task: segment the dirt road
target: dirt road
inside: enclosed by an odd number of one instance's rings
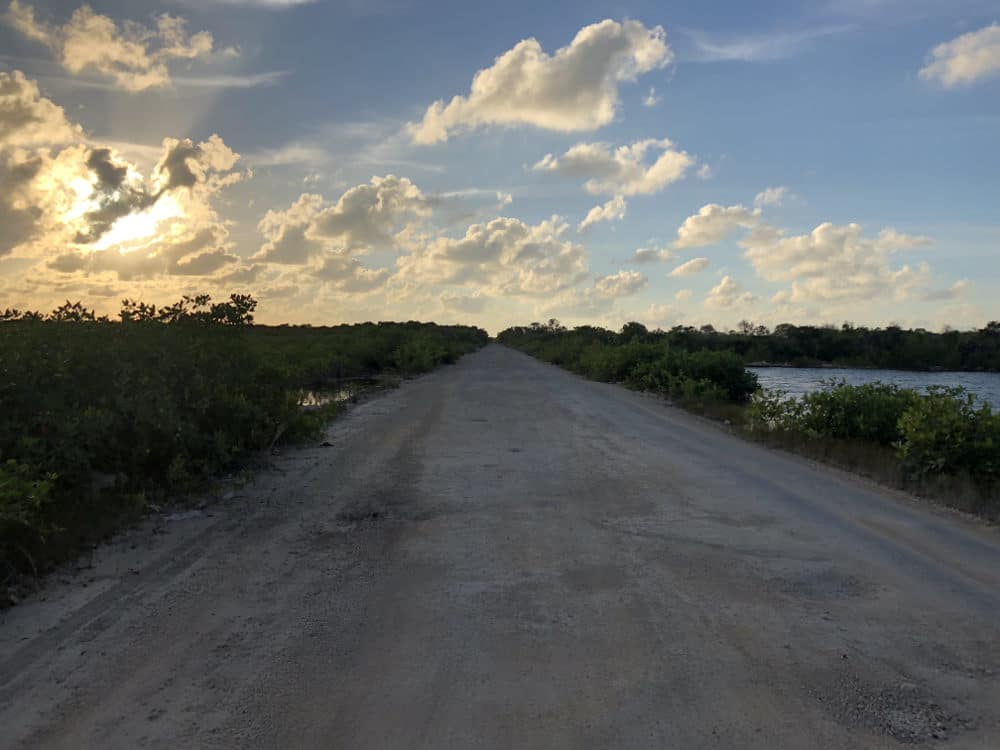
[[[981,750],[1000,747],[1000,540],[997,533],[810,463],[750,444],[646,396],[582,379],[497,345],[358,407],[330,427],[329,446],[292,451],[211,511],[159,520],[96,554],[92,567],[58,578],[44,594],[0,616],[0,746],[55,748],[217,747],[330,748],[892,748],[912,743]]]

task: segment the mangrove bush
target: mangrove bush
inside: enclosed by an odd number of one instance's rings
[[[164,493],[189,489],[208,476],[233,467],[250,452],[273,445],[275,441],[316,434],[327,414],[301,408],[304,391],[336,386],[345,379],[369,379],[386,372],[409,375],[431,370],[487,343],[487,334],[478,328],[417,323],[370,323],[328,327],[252,326],[256,300],[241,294],[215,304],[208,295],[198,295],[161,308],[125,299],[118,322],[100,317],[78,303],[68,303],[47,315],[7,309],[0,321],[0,581],[14,570],[33,569],[63,557]]]

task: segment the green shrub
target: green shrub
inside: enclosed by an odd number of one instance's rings
[[[883,445],[895,444],[900,438],[899,421],[906,411],[920,401],[921,397],[917,392],[894,385],[878,382],[860,385],[850,385],[845,382],[828,382],[825,389],[803,395],[798,417],[799,427],[808,432],[837,438],[867,440]]]
[[[903,414],[898,425],[901,436],[899,452],[908,470],[919,476],[941,473],[953,474],[964,473],[981,482],[992,484],[1000,480],[1000,414],[993,413],[988,405],[977,406],[975,398],[960,388],[934,388]]]
[[[35,546],[56,529],[49,518],[54,486],[58,476],[54,474],[47,474],[27,464],[12,459],[0,464],[0,561],[21,557],[18,562],[34,564],[31,557],[25,550]]]
[[[763,432],[780,431],[792,431],[801,429],[801,418],[802,402],[794,398],[790,398],[786,392],[775,389],[761,389],[753,394],[747,407],[745,415],[745,425],[751,431]]]
[[[582,327],[569,331],[553,320],[546,325],[533,324],[530,328],[510,328],[499,334],[498,341],[594,380],[622,383],[634,389],[655,391],[681,401],[703,403],[709,401],[744,403],[759,387],[756,375],[746,370],[741,358],[733,352],[704,350],[691,352],[681,348],[673,349],[637,323],[627,324],[619,334],[593,327]]]
[[[906,476],[920,480],[937,475],[966,475],[981,485],[993,486],[1000,480],[1000,414],[993,413],[988,405],[979,405],[974,396],[959,388],[930,388],[926,394],[882,383],[855,386],[831,382],[829,390],[792,398],[781,392],[765,390],[754,395],[746,411],[746,426],[753,431],[781,432],[817,440],[853,441],[894,448],[902,462]]]
[[[760,388],[756,374],[746,370],[740,357],[733,352],[727,351],[712,351],[704,350],[688,353],[681,352],[674,356],[679,360],[677,367],[678,373],[686,378],[712,383],[725,393],[727,399],[736,402],[746,401]]]
[[[405,341],[393,351],[392,360],[395,367],[401,372],[417,374],[429,371],[442,364],[454,360],[447,348],[441,342],[419,336]]]
[[[78,303],[66,303],[50,316],[18,313],[0,322],[0,563],[22,566],[27,558],[42,561],[72,552],[71,546],[98,529],[113,528],[113,520],[125,511],[133,512],[139,499],[190,489],[209,476],[232,467],[252,451],[270,446],[277,440],[316,435],[336,405],[310,412],[300,407],[302,389],[338,388],[343,379],[367,379],[389,369],[404,374],[425,371],[484,345],[487,333],[470,327],[412,323],[372,323],[329,328],[249,326],[256,301],[236,294],[226,303],[212,304],[204,294],[161,309],[126,299],[119,324],[98,317]]]
[[[762,391],[753,397],[747,415],[748,425],[754,429],[778,429],[801,432],[809,435],[868,441],[887,446],[897,443],[900,438],[899,422],[904,413],[922,398],[916,391],[878,382],[857,386],[831,381],[826,383],[827,389],[806,394],[798,398],[788,398],[785,393],[778,391]]]

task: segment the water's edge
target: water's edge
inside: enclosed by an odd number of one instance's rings
[[[1000,373],[949,371],[929,372],[858,368],[815,367],[799,368],[780,366],[751,366],[746,369],[756,374],[763,388],[785,391],[792,397],[823,389],[831,381],[845,381],[853,385],[877,382],[884,382],[918,390],[925,390],[931,386],[962,387],[995,409],[1000,409]]]

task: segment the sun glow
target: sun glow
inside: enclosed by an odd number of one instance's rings
[[[93,184],[88,180],[82,177],[78,177],[70,181],[68,187],[72,194],[69,210],[64,214],[64,221],[71,222],[80,218],[89,212],[97,209],[97,203],[91,199],[93,192]]]
[[[167,195],[162,197],[151,207],[141,212],[133,213],[117,219],[108,232],[90,247],[96,250],[105,250],[118,245],[121,252],[130,252],[147,246],[162,235],[161,224],[185,216],[182,207],[172,196]]]

